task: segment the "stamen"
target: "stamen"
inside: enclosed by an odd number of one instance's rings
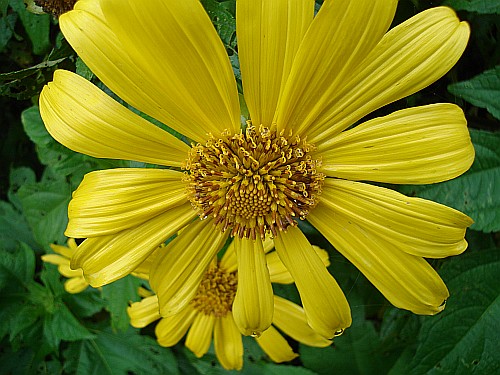
[[[191,303],[196,310],[207,315],[213,315],[216,317],[223,317],[231,311],[237,287],[237,276],[235,272],[229,273],[217,266],[212,266],[205,274],[195,297],[191,302]]]
[[[205,145],[193,145],[184,168],[189,171],[185,179],[188,183],[187,195],[194,207],[198,209],[200,217],[204,218],[211,215],[215,220],[216,225],[223,231],[230,230],[231,235],[254,239],[258,236],[263,237],[267,234],[274,235],[292,225],[297,225],[294,218],[303,220],[317,203],[325,176],[318,171],[321,163],[310,155],[316,148],[297,135],[279,133],[261,125],[258,129],[249,122],[245,131],[231,136],[225,131],[219,139],[211,135]]]
[[[54,16],[58,17],[64,13],[68,12],[68,11],[72,10],[77,0],[35,0],[34,3],[42,8],[44,12],[53,14]]]

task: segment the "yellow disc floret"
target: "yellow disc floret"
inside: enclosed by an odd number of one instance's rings
[[[232,135],[225,132],[218,138],[212,137],[204,144],[193,145],[185,166],[188,185],[188,196],[193,205],[198,209],[202,218],[212,216],[216,225],[223,231],[230,230],[232,236],[236,236],[255,239],[259,234],[262,238],[269,232],[276,236],[278,230],[283,231],[290,225],[296,225],[294,218],[304,219],[312,208],[317,204],[325,175],[319,172],[320,162],[310,156],[315,147],[298,136],[286,135],[263,126],[257,128],[249,123],[245,131]]]
[[[224,317],[231,311],[237,287],[237,276],[235,272],[230,273],[217,266],[212,266],[205,274],[195,297],[191,302],[191,303],[196,310],[207,315],[212,315],[216,317]]]

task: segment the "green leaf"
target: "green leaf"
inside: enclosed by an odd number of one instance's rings
[[[90,81],[94,76],[93,72],[92,72],[79,56],[78,56],[75,64],[76,68],[76,73],[88,80]]]
[[[105,301],[102,299],[101,294],[97,289],[92,288],[88,288],[81,293],[75,294],[66,293],[62,296],[63,300],[68,307],[76,316],[80,318],[84,318],[89,317],[97,313],[103,309],[105,305]]]
[[[27,245],[21,242],[17,250],[11,253],[0,249],[0,289],[6,285],[4,284],[15,282],[19,286],[27,287],[27,284],[33,280],[35,268],[35,262],[34,251]]]
[[[58,178],[60,179],[43,181],[37,183],[24,185],[20,187],[16,194],[21,203],[23,211],[33,232],[36,241],[42,246],[52,243],[60,243],[64,242],[65,238],[63,234],[67,224],[67,208],[71,195],[71,188],[64,178]]]
[[[71,344],[64,353],[65,361],[65,372],[78,375],[127,375],[131,373],[154,375],[175,375],[179,373],[176,360],[171,351],[161,347],[150,337],[138,335],[134,330],[130,329],[126,332],[114,334],[107,331],[99,332],[94,339],[86,340]]]
[[[305,367],[316,372],[321,375],[326,375],[331,374],[332,368],[332,364],[335,364],[335,371],[342,374],[362,375],[385,374],[396,360],[398,353],[385,352],[380,349],[381,345],[379,334],[376,330],[373,321],[366,319],[366,299],[360,296],[365,293],[365,289],[362,284],[357,284],[348,297],[349,302],[352,307],[352,316],[353,324],[341,336],[334,338],[332,346],[324,348],[315,348],[300,344],[300,357]]]
[[[465,10],[471,12],[484,13],[482,14],[500,13],[500,0],[449,0],[444,3],[457,10]]]
[[[52,313],[45,314],[44,325],[44,335],[46,340],[53,348],[57,348],[61,340],[68,341],[74,341],[93,338],[94,336],[83,326],[79,322],[62,302],[56,302]]]
[[[70,197],[72,188],[69,183],[63,176],[57,175],[48,167],[43,172],[41,180],[37,182],[23,184],[15,193],[11,193],[9,197],[20,209],[28,220],[37,241],[43,245],[56,242],[62,243],[67,240],[63,234],[67,221],[67,202]],[[40,241],[41,238],[50,238],[50,240]]]
[[[497,355],[500,344],[500,338],[498,334],[500,311],[500,284],[497,279],[500,272],[500,249],[471,252],[452,259],[445,263],[440,272],[450,291],[450,296],[446,308],[442,313],[431,319],[425,319],[418,337],[419,344],[415,357],[409,366],[410,374],[489,374],[498,373],[500,362]]]
[[[500,66],[498,66],[493,69],[488,70],[473,78],[467,81],[460,82],[449,85],[448,89],[451,93],[460,97],[478,107],[487,109],[492,115],[498,119],[500,119]]]
[[[0,18],[0,52],[4,51],[4,50],[11,38],[13,34],[14,27],[18,16],[14,13],[12,13]]]
[[[262,374],[267,375],[315,375],[316,373],[308,369],[300,367],[287,365],[278,365],[269,363],[262,366]]]
[[[123,331],[129,329],[129,318],[126,310],[130,302],[134,302],[139,300],[138,289],[142,282],[141,280],[131,275],[130,275],[112,283],[102,287],[102,296],[106,303],[106,310],[110,312],[111,316],[111,324],[114,330]]]
[[[400,191],[410,196],[414,195],[441,203],[459,210],[470,216],[475,222],[470,229],[486,232],[492,232],[500,230],[500,133],[493,133],[470,129],[471,136],[476,152],[475,160],[469,171],[455,179],[441,183],[429,185],[408,186],[401,186]]]
[[[33,53],[37,55],[41,55],[45,53],[50,49],[51,45],[49,37],[50,27],[50,16],[46,14],[38,15],[28,12],[25,7],[24,3],[20,0],[12,0],[10,3],[11,7],[18,13],[21,21],[33,45]]]
[[[0,248],[7,250],[15,250],[21,241],[25,242],[32,248],[37,247],[28,224],[23,216],[9,203],[4,201],[0,201]]]
[[[45,147],[54,142],[54,140],[48,132],[45,127],[41,118],[38,106],[33,106],[23,111],[21,115],[21,120],[25,131],[28,136],[33,143],[40,147]]]

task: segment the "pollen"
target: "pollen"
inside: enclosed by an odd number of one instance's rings
[[[231,311],[237,287],[237,276],[236,272],[231,273],[227,272],[222,268],[217,266],[212,266],[205,274],[195,297],[191,302],[194,308],[200,312],[207,315],[212,315],[216,317],[224,317]]]
[[[192,204],[198,211],[201,218],[213,217],[215,225],[223,232],[229,230],[232,236],[255,239],[259,235],[262,239],[268,234],[274,235],[290,226],[298,225],[295,219],[305,219],[311,209],[317,204],[325,176],[319,171],[321,161],[310,156],[316,148],[297,135],[287,134],[262,126],[256,127],[249,123],[245,130],[233,135],[224,132],[217,138],[212,135],[204,145],[198,144],[192,146],[185,167],[185,179],[188,183],[187,194]]]

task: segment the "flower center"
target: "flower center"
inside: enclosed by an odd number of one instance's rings
[[[197,293],[191,303],[196,310],[207,315],[213,315],[216,317],[223,317],[228,314],[231,310],[237,287],[237,272],[229,273],[223,269],[216,266],[209,269],[204,276]]]
[[[77,0],[35,0],[34,3],[42,8],[44,12],[53,14],[54,16],[58,17],[64,13],[68,12],[68,11],[72,10]]]
[[[310,154],[316,148],[298,136],[285,135],[283,131],[277,132],[261,125],[258,129],[249,123],[245,131],[232,135],[224,132],[219,139],[212,136],[204,145],[193,145],[186,164],[189,199],[198,210],[201,218],[212,216],[216,225],[223,231],[230,230],[230,235],[254,239],[259,235],[264,239],[266,232],[276,235],[278,230],[282,231],[291,225],[296,225],[294,218],[304,219],[317,203],[325,176],[318,171],[320,160],[313,159]]]

